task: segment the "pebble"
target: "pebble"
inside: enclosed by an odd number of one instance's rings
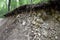
[[[27,22],[23,21],[22,25],[25,25],[26,23]]]
[[[60,18],[58,18],[59,23],[60,22]]]
[[[42,18],[38,19],[36,21],[41,24],[44,22]]]
[[[34,21],[32,21],[32,24],[36,24],[36,22]]]
[[[21,15],[17,15],[17,18],[21,17],[19,16]]]
[[[47,32],[44,28],[42,31],[42,36],[43,34],[46,38],[47,36]]]
[[[55,35],[55,39],[58,39],[57,35],[56,37]]]
[[[40,13],[39,12],[37,16],[39,17],[43,14]]]
[[[39,36],[42,36],[40,35],[42,34],[38,33]]]
[[[37,35],[37,33],[33,33],[36,35]]]

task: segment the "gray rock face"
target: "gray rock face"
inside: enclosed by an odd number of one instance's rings
[[[7,18],[9,20],[1,27],[3,27],[1,31],[0,32],[0,40],[60,40],[60,23],[58,21],[57,22],[55,18],[49,15],[49,16],[46,17],[49,17],[45,19],[47,20],[42,20],[44,19],[40,16],[43,14],[39,13],[38,14],[34,12],[32,13],[19,14],[15,17],[11,17]],[[46,14],[44,15],[46,16]]]

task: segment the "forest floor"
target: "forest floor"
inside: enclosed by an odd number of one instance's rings
[[[19,14],[15,17],[10,17],[6,18],[0,22],[1,23],[2,21],[3,25],[1,25],[0,30],[0,40],[60,40],[60,19],[56,17],[59,16],[60,14],[56,14],[52,16],[45,13],[46,12],[40,13],[32,12],[34,13],[27,13]],[[58,16],[56,16],[56,15],[57,15]]]

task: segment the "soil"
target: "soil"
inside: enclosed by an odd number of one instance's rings
[[[60,15],[58,11],[53,12],[53,10],[51,15],[50,16],[49,12],[43,11],[45,10],[41,10],[37,12],[32,11],[34,12],[30,11],[32,12],[22,12],[22,14],[20,14],[13,16],[5,18],[4,19],[2,22],[3,22],[3,25],[1,25],[0,30],[0,40],[60,40]]]

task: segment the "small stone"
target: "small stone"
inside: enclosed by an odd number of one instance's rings
[[[47,23],[46,25],[48,25]]]
[[[32,21],[32,24],[36,24],[36,22],[34,21]]]
[[[34,32],[33,30],[32,32]]]
[[[55,19],[56,18],[59,16],[55,15]]]
[[[36,16],[40,17],[41,15],[41,13],[37,13],[39,14]]]
[[[27,22],[23,21],[22,25],[25,25],[26,23]]]
[[[36,31],[38,30],[37,28]]]
[[[19,15],[17,15],[17,18],[21,16]]]
[[[35,25],[39,26],[41,24],[37,23]]]
[[[60,21],[60,18],[58,18],[58,21]]]
[[[40,35],[42,34],[38,33],[39,36],[42,36]]]
[[[58,39],[57,35],[56,37],[55,35],[55,39]]]
[[[41,19],[37,19],[38,23],[40,20]]]
[[[43,19],[41,18],[36,20],[38,21],[37,22],[42,24],[43,23]]]
[[[42,36],[43,34],[46,38],[47,36],[47,31],[43,29],[42,32]]]
[[[36,35],[37,35],[37,33],[33,33]]]

